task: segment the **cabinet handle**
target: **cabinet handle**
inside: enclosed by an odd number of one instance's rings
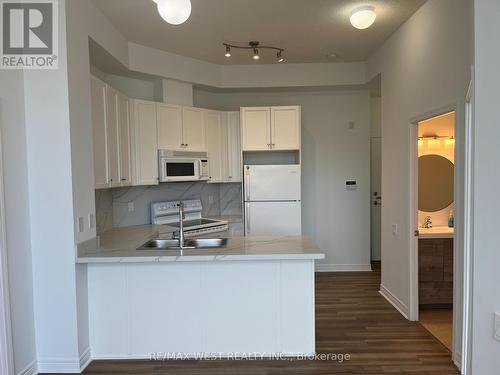
[[[126,181],[128,179],[122,178],[121,181]]]
[[[228,176],[229,179],[232,179],[232,176]]]

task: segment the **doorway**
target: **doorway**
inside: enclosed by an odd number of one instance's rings
[[[417,153],[418,183],[417,205],[418,239],[416,260],[418,264],[418,314],[420,323],[446,347],[452,352],[453,340],[454,276],[454,269],[455,175],[455,112],[452,111],[418,122],[418,138]]]

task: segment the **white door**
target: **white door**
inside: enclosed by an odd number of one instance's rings
[[[206,140],[209,162],[209,182],[222,182],[223,178],[222,171],[223,165],[222,158],[223,154],[222,133],[221,112],[205,110],[204,113],[204,119],[206,134]]]
[[[292,201],[301,199],[301,180],[300,165],[248,165],[244,167],[244,177],[245,201]]]
[[[119,125],[119,137],[120,167],[120,180],[121,186],[126,186],[131,185],[132,181],[131,172],[131,136],[129,103],[129,99],[121,93],[118,93],[118,103]]]
[[[107,86],[107,112],[106,110],[107,118],[107,141],[109,164],[109,176],[110,186],[113,187],[120,186],[120,160],[119,137],[119,131],[118,98],[118,92],[110,86]]]
[[[135,166],[134,185],[153,185],[158,184],[158,165],[157,128],[156,103],[147,101],[138,100],[134,100],[134,132]]]
[[[381,261],[381,206],[382,202],[381,187],[381,138],[372,138],[371,141],[371,259],[374,261]]]
[[[94,170],[95,188],[98,189],[107,188],[109,183],[108,166],[107,138],[106,123],[106,84],[95,77],[91,76],[91,106],[92,116],[93,138]]]
[[[269,150],[271,142],[270,139],[270,107],[249,107],[241,109],[241,120],[242,142],[242,147],[244,151],[261,150]]]
[[[190,151],[206,151],[205,131],[203,110],[199,108],[187,107],[183,107],[183,139],[184,149]]]
[[[157,106],[157,116],[158,138],[158,149],[179,150],[183,150],[182,131],[182,107],[178,105],[164,104],[159,103]]]
[[[253,236],[288,235],[301,235],[301,202],[247,202],[245,205],[245,234]]]
[[[228,166],[227,177],[229,182],[242,182],[242,171],[241,148],[240,112],[229,112],[227,115],[227,151],[228,155],[227,158]]]
[[[300,150],[301,110],[299,106],[284,106],[282,107],[271,107],[271,148],[275,150]]]

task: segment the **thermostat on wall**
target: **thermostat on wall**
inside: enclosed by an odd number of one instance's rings
[[[357,190],[358,187],[357,182],[356,180],[347,180],[346,183],[346,190]]]

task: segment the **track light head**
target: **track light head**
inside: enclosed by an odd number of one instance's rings
[[[226,45],[226,50],[225,57],[230,58],[228,57],[232,57],[231,56],[230,46],[228,45]]]
[[[279,63],[285,62],[284,61],[284,59],[282,55],[282,51],[281,50],[277,52],[277,59]]]
[[[254,48],[253,51],[254,52],[253,59],[255,60],[259,60],[260,58],[259,53],[257,48]]]

